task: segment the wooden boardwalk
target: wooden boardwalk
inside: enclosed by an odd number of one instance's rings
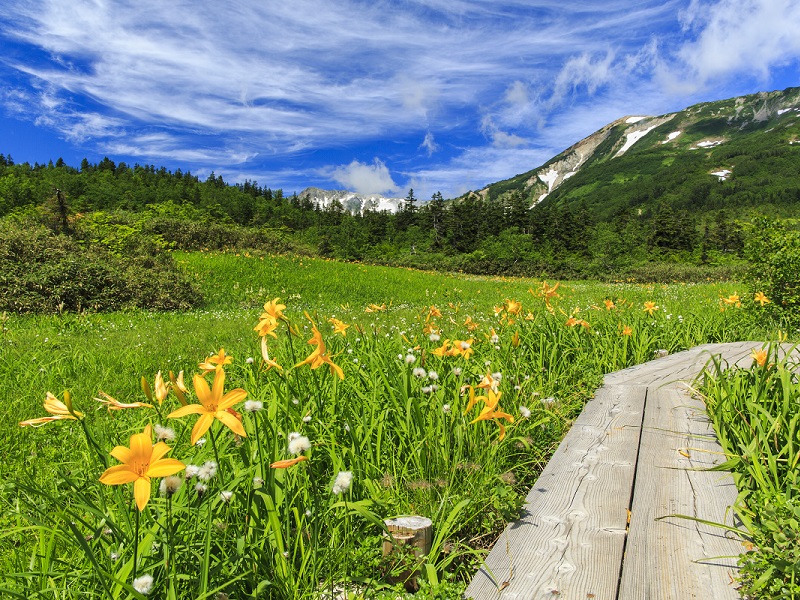
[[[731,365],[750,366],[752,349],[765,345],[757,341],[726,344],[708,344],[607,375],[595,398],[589,401],[528,494],[521,518],[506,528],[467,589],[466,598],[514,600],[637,600],[738,599],[733,583],[738,555],[744,550],[736,535],[686,518],[659,518],[674,514],[689,515],[709,521],[736,525],[730,507],[738,494],[730,474],[702,470],[725,461],[701,402],[690,397],[687,386],[714,354]]]

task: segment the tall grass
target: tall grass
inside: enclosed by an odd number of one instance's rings
[[[537,281],[451,276],[302,258],[198,253],[177,256],[210,301],[205,311],[160,314],[137,312],[9,318],[2,338],[5,401],[0,432],[9,460],[2,464],[0,563],[0,589],[11,597],[85,598],[142,597],[133,580],[152,575],[152,596],[174,598],[332,597],[337,588],[375,596],[395,574],[417,571],[418,584],[437,595],[458,594],[480,556],[508,520],[514,518],[531,483],[604,374],[651,358],[656,350],[676,351],[701,343],[764,335],[747,312],[719,304],[736,290],[711,286],[566,283],[557,288]],[[200,446],[189,442],[197,416],[167,419],[181,404],[172,393],[162,404],[142,393],[140,377],[185,370],[187,384],[201,361],[223,348],[233,361],[225,365],[226,389],[243,388],[251,404],[234,406],[246,435],[235,435],[216,418]],[[197,468],[214,462],[217,472],[204,480],[189,477],[172,497],[154,495],[141,513],[133,504],[131,485],[109,487],[98,481],[105,468],[118,462],[107,453],[144,431],[147,424],[173,427],[170,456]],[[383,519],[402,514],[421,514],[434,520],[434,545],[420,565],[405,553],[382,556]],[[35,429],[16,427],[19,421],[46,414],[39,407],[47,390],[62,398],[68,388],[82,420],[66,419]],[[272,337],[267,336],[269,358],[284,367],[267,369],[255,328],[262,303],[278,296],[288,306]],[[328,350],[326,356],[344,372],[341,380],[325,362],[316,370],[301,364],[314,350],[315,325]],[[123,402],[143,401],[155,406],[109,412],[93,400],[102,391]],[[330,318],[349,325],[344,335],[335,333]],[[353,474],[350,486],[338,485],[340,472]],[[284,469],[271,466],[295,458],[305,459]],[[644,310],[644,301],[656,304],[651,315]],[[444,353],[454,347],[471,352]]]
[[[715,362],[711,367],[702,390],[708,411],[728,460],[718,468],[732,471],[739,491],[736,509],[748,533],[747,551],[741,558],[742,591],[748,598],[800,598],[800,382],[797,371],[800,367],[794,347],[771,344],[759,353],[755,353],[752,368],[724,370],[725,365]]]

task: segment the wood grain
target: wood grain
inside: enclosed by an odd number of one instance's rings
[[[508,526],[466,591],[467,597],[481,598],[560,599],[614,598],[618,583],[636,456],[645,392],[645,388],[633,386],[606,386],[589,402],[564,439],[528,495],[522,519]]]
[[[731,474],[703,470],[725,461],[701,403],[674,387],[648,390],[631,513],[630,531],[626,548],[619,596],[620,600],[668,599],[681,600],[694,598],[713,599],[739,598],[732,584],[738,556],[743,550],[740,539],[733,533],[686,518],[657,519],[668,515],[677,514],[735,526],[731,507],[738,495]]]

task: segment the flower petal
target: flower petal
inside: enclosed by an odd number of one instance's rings
[[[235,416],[225,411],[218,411],[216,414],[216,418],[238,435],[242,437],[246,437],[246,434],[242,424]]]
[[[132,454],[130,449],[126,447],[122,446],[117,446],[109,453],[116,459],[123,463],[131,463]]]
[[[208,384],[202,376],[198,374],[195,374],[193,380],[196,395],[203,406],[207,406],[211,398],[211,391]]]
[[[150,465],[152,465],[158,461],[170,451],[171,449],[166,443],[162,442],[158,442],[153,448],[152,453],[150,459]]]
[[[150,478],[146,477],[139,477],[134,484],[134,497],[139,511],[142,511],[149,501],[151,490]]]
[[[170,413],[166,418],[180,418],[190,414],[204,414],[206,410],[203,405],[195,404],[188,404],[181,407]]]
[[[240,388],[235,389],[230,391],[222,397],[222,399],[217,407],[218,411],[223,411],[234,406],[245,399],[247,393],[245,390]]]
[[[177,459],[168,458],[159,460],[151,464],[146,474],[150,477],[166,477],[179,472],[185,468],[185,464]]]
[[[191,444],[194,445],[207,431],[210,427],[214,419],[213,414],[206,412],[197,421],[192,431]]]
[[[125,465],[119,465],[108,468],[102,475],[99,480],[102,483],[106,485],[118,485],[132,482],[139,478],[138,474]]]

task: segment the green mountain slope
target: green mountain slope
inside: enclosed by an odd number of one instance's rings
[[[652,213],[660,203],[669,203],[673,209],[692,213],[723,209],[737,212],[741,216],[754,212],[779,216],[795,216],[800,204],[800,87],[695,105],[679,112],[655,117],[624,117],[608,125],[569,148],[540,167],[510,179],[490,185],[478,193],[485,198],[502,201],[519,194],[532,206],[583,205],[599,221],[606,221],[628,210],[640,215]]]

